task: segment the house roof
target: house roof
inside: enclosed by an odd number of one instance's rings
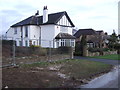
[[[95,32],[97,33],[95,34],[99,35],[105,31],[102,30],[100,30]]]
[[[92,29],[80,29],[73,35],[77,38],[78,38],[82,35],[92,35],[96,34],[96,31]]]
[[[12,27],[22,26],[27,25],[42,25],[53,24],[57,24],[57,22],[61,19],[63,15],[67,15],[66,16],[72,27],[74,27],[74,25],[68,15],[66,11],[62,11],[64,12],[60,12],[51,14],[48,15],[48,22],[44,23],[43,22],[43,16],[35,16],[35,15],[28,17],[28,18],[21,21],[11,26]]]
[[[75,39],[75,37],[67,33],[60,33],[54,38],[57,39]]]

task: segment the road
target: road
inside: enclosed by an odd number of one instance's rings
[[[115,66],[113,70],[110,72],[101,76],[96,78],[92,80],[87,84],[77,87],[79,88],[83,88],[83,89],[80,90],[84,90],[84,88],[115,88],[120,88],[119,84],[120,86],[120,77],[119,79],[120,75],[120,66],[118,60],[113,60],[99,59],[84,57],[75,57],[75,59],[82,59],[94,61],[102,62],[108,64],[114,65]]]

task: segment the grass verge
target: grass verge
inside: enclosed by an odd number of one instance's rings
[[[111,54],[113,55],[109,55],[99,56],[94,56],[91,58],[96,58],[105,59],[118,60],[120,60],[120,55],[118,54]]]

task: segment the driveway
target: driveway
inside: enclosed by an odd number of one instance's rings
[[[110,72],[101,76],[94,79],[87,84],[86,84],[82,86],[77,87],[82,89],[80,90],[84,90],[84,88],[118,88],[120,83],[120,80],[117,79],[120,79],[119,76],[120,78],[120,64],[119,66],[120,62],[119,64],[118,60],[114,60],[100,59],[91,58],[85,57],[75,56],[74,59],[82,59],[89,60],[93,61],[102,62],[106,64],[110,64],[115,66],[115,68]],[[95,89],[94,89],[92,90],[97,90]]]
[[[105,63],[105,64],[118,65],[120,64],[120,60],[118,63],[118,60],[114,60],[102,59],[91,58],[87,57],[75,56],[74,55],[74,59],[82,59],[94,61],[101,62]]]

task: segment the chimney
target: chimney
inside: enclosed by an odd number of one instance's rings
[[[36,14],[35,12],[35,16],[39,15],[39,11],[38,9]]]
[[[48,20],[48,11],[47,6],[44,6],[43,11],[43,23],[46,23]]]

